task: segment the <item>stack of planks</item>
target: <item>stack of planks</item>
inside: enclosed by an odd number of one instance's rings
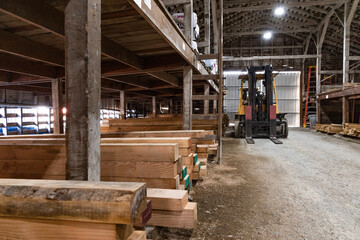
[[[191,138],[110,138],[101,140],[101,179],[105,181],[128,182],[145,182],[149,187],[175,189],[180,189],[180,179],[187,176],[187,171],[183,167],[181,157],[179,157],[179,151],[190,152]],[[35,139],[18,139],[12,139],[0,140],[0,178],[7,178],[51,179],[65,179],[65,167],[66,157],[65,138]]]
[[[155,118],[143,118],[119,119],[111,119],[107,122],[101,126],[101,132],[118,132],[141,131],[153,131],[180,130],[183,128],[183,124],[182,117],[159,117]],[[192,128],[195,130],[213,130],[216,134],[217,130],[218,124],[217,120],[200,120],[192,119]]]
[[[188,202],[188,195],[187,191],[182,190],[178,190],[156,189],[149,188],[147,192],[147,199],[151,201],[152,205],[152,214],[151,218],[146,225],[169,227],[184,228],[190,229],[194,228],[197,220],[197,204],[194,202]]]
[[[360,124],[348,123],[346,123],[344,128],[340,133],[340,134],[348,136],[360,138]]]
[[[35,180],[11,179],[0,179],[0,239],[32,239],[93,240],[97,239],[112,240],[146,240],[146,231],[138,231],[134,229],[133,225],[137,217],[141,215],[146,209],[146,186],[142,183],[124,183],[73,181]]]
[[[330,134],[336,134],[341,132],[342,130],[342,125],[340,124],[316,124],[315,129],[318,131]]]

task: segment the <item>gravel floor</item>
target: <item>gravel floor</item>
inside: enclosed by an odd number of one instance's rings
[[[288,139],[283,140],[284,145],[275,145],[270,140],[262,139],[255,139],[256,145],[247,145],[243,139],[236,139],[228,138],[224,139],[223,165],[208,164],[208,176],[194,187],[193,199],[198,203],[198,223],[196,229],[189,231],[170,229],[162,229],[161,234],[164,239],[312,239],[343,239],[360,240],[360,144],[342,139],[337,137],[302,129],[291,129]]]

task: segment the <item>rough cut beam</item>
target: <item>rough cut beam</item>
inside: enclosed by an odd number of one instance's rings
[[[321,0],[322,1],[308,1],[300,2],[288,1],[283,3],[287,8],[302,7],[317,6],[324,5],[328,5],[340,3],[343,3],[347,0],[329,0],[325,1]],[[275,8],[279,3],[275,2],[277,3],[268,4],[264,4],[256,6],[238,7],[228,8],[224,9],[224,13],[238,12],[251,11],[255,11],[270,10]]]
[[[35,76],[51,78],[61,77],[62,74],[57,74],[56,70],[57,69],[53,67],[42,63],[32,61],[28,61],[22,58],[16,57],[16,56],[3,53],[0,52],[0,70],[17,73]]]
[[[55,48],[49,47],[39,43],[11,33],[4,31],[0,30],[0,51],[32,59],[32,60],[36,60],[51,64],[60,66],[64,66],[65,60],[64,52]]]
[[[0,0],[0,11],[13,16],[17,18],[51,32],[63,38],[65,34],[64,31],[64,13],[63,13],[50,5],[45,3],[42,1],[32,1],[30,2],[26,0]],[[141,59],[138,56],[109,39],[102,37],[102,47],[104,55],[105,55],[116,60],[127,64],[136,68],[141,69],[143,64]]]
[[[154,77],[170,84],[176,87],[179,87],[180,85],[179,80],[175,77],[170,74],[167,73],[163,71],[158,71],[160,72],[153,72],[147,73],[150,75]]]
[[[139,78],[140,77],[132,76],[118,76],[116,77],[106,77],[106,78],[114,81],[128,84],[133,86],[140,87],[146,89],[150,89],[151,87],[151,86],[150,82]]]
[[[224,57],[223,61],[248,61],[261,60],[265,60],[284,59],[297,59],[312,58],[316,58],[319,56],[317,55],[285,55],[281,56],[262,56],[244,57]]]

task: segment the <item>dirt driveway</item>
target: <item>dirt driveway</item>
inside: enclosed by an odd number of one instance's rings
[[[222,165],[208,164],[208,175],[203,182],[199,182],[194,189],[193,194],[194,201],[198,202],[198,223],[196,229],[189,231],[170,229],[161,230],[161,235],[166,239],[268,239],[311,239],[318,240],[343,239],[360,240],[360,144],[308,130],[293,129],[283,145],[275,145],[271,141],[262,139],[256,140],[256,145],[247,145],[243,139],[236,139],[228,138],[224,139],[224,156]]]

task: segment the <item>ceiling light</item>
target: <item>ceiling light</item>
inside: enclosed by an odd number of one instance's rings
[[[276,16],[281,16],[285,14],[285,8],[281,6],[279,7],[277,7],[274,12]]]
[[[270,31],[268,31],[263,34],[263,38],[266,40],[268,40],[272,38],[272,32]]]

